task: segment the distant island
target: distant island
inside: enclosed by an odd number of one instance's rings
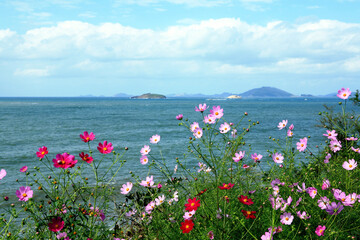
[[[266,98],[273,97],[277,98],[288,97],[293,97],[294,95],[285,91],[272,87],[263,87],[259,88],[256,88],[245,92],[241,94],[240,95],[240,96],[245,97],[257,97]]]
[[[166,99],[166,96],[159,94],[145,93],[147,94],[143,94],[139,96],[134,96],[130,98],[132,99]]]

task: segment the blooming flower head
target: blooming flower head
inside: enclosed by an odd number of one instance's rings
[[[204,112],[208,107],[206,104],[206,103],[202,104],[199,104],[199,107],[195,107],[195,111],[200,112]]]
[[[298,211],[297,214],[297,216],[301,219],[308,219],[312,216],[308,215],[305,211],[302,212]]]
[[[233,188],[234,184],[230,183],[226,184],[224,182],[222,186],[218,186],[218,188],[222,190],[229,189]]]
[[[294,218],[291,214],[292,213],[289,213],[285,212],[284,214],[280,216],[280,220],[281,218],[280,222],[283,224],[287,225],[291,225],[292,222]]]
[[[193,210],[189,212],[185,212],[184,216],[182,217],[185,219],[191,219],[196,212],[197,211]]]
[[[79,155],[80,158],[84,161],[88,163],[94,162],[93,161],[93,157],[89,156],[90,155],[83,153],[85,152],[81,152]]]
[[[235,153],[235,157],[231,158],[235,161],[233,162],[239,162],[245,155],[245,151],[240,151],[237,153]]]
[[[301,193],[307,192],[306,191],[305,183],[302,183],[302,188],[298,186],[297,185],[298,189],[297,191]]]
[[[100,217],[101,221],[104,221],[105,217],[103,210],[99,210],[96,206],[95,210],[94,207],[90,207],[90,215],[94,216],[95,217]]]
[[[245,169],[249,168],[250,166],[246,164],[243,164],[242,168]]]
[[[145,210],[149,215],[155,207],[156,206],[155,201],[151,201],[145,208]]]
[[[177,121],[178,120],[182,120],[183,118],[183,114],[180,114],[176,116]]]
[[[329,163],[329,159],[331,158],[331,154],[329,153],[328,153],[325,158],[324,161],[324,163]]]
[[[25,201],[25,202],[29,200],[29,199],[33,197],[33,192],[30,187],[26,186],[26,187],[23,186],[19,188],[20,189],[16,191],[16,195],[19,199],[19,201]]]
[[[265,234],[261,236],[261,240],[272,240],[272,236],[270,232],[265,232]]]
[[[58,232],[62,230],[65,224],[61,217],[57,217],[50,220],[52,221],[48,223],[49,229],[50,231],[54,232]]]
[[[216,119],[220,119],[223,115],[223,108],[222,110],[220,106],[213,106],[213,107],[210,111],[210,112]]]
[[[345,161],[342,165],[343,168],[347,170],[352,170],[357,167],[357,162],[353,159],[348,160],[350,161]]]
[[[263,156],[261,154],[253,153],[255,154],[251,154],[251,159],[253,159],[255,163],[257,162],[261,162],[259,161],[261,160]]]
[[[335,139],[331,141],[330,142],[330,147],[331,151],[335,152],[340,151],[342,147],[341,142],[336,139]]]
[[[202,128],[196,128],[193,133],[193,134],[195,137],[196,138],[201,138],[203,134],[203,132]]]
[[[26,172],[28,168],[27,166],[22,166],[24,167],[20,168],[20,172]]]
[[[343,206],[348,206],[352,207],[352,206],[356,201],[358,197],[359,196],[355,193],[354,193],[347,195],[345,198],[345,200],[342,200],[342,203],[345,205]]]
[[[347,89],[343,88],[342,88],[339,90],[338,91],[337,97],[338,97],[345,100],[345,99],[349,99],[348,98],[351,94],[351,92],[348,87]]]
[[[74,167],[77,162],[77,161],[73,155],[69,155],[68,153],[64,153],[62,154],[57,154],[55,159],[52,160],[55,168],[63,168],[65,169]]]
[[[86,131],[85,130],[83,134],[80,134],[80,138],[84,140],[81,141],[86,142],[93,141],[95,138],[95,136],[92,131],[90,134]]]
[[[148,163],[148,159],[147,155],[144,155],[140,157],[140,161],[142,165],[143,164],[144,165]]]
[[[119,190],[121,190],[121,194],[125,194],[124,195],[128,194],[131,190],[133,186],[134,185],[130,182],[125,183],[127,184],[123,184],[121,189]]]
[[[273,161],[276,163],[283,163],[283,161],[284,157],[279,153],[276,153],[272,155]]]
[[[153,176],[149,176],[151,177],[146,177],[146,180],[142,180],[140,184],[141,186],[154,188],[155,187],[157,186],[154,186]]]
[[[322,186],[322,190],[325,190],[329,188],[330,186],[330,181],[327,179],[326,178],[323,182]]]
[[[112,143],[110,141],[109,143],[106,141],[102,142],[104,143],[99,143],[98,147],[96,148],[98,149],[100,153],[105,154],[111,153],[111,152],[113,149]]]
[[[186,203],[185,206],[186,208],[185,209],[186,211],[190,211],[194,210],[196,211],[199,206],[200,208],[200,200],[197,200],[196,197],[192,199],[189,198],[188,201],[187,205]]]
[[[47,154],[48,154],[48,152],[47,147],[43,146],[44,147],[40,147],[38,151],[39,152],[36,152],[37,157],[42,158]]]
[[[289,130],[293,131],[292,130],[294,129],[294,125],[292,123],[289,127]]]
[[[338,215],[344,208],[344,206],[339,202],[337,205],[336,202],[332,202],[332,203],[327,205],[326,211],[331,215]]]
[[[190,126],[191,133],[192,131],[193,133],[195,129],[198,128],[199,128],[199,123],[195,122],[193,122]]]
[[[208,234],[209,239],[212,239],[210,240],[214,239],[214,235],[213,231],[209,231]]]
[[[351,150],[355,152],[360,154],[360,148],[357,148],[351,147]]]
[[[329,139],[334,140],[335,140],[338,134],[337,134],[335,130],[329,131],[331,130],[326,130],[327,133],[322,135],[325,136]]]
[[[158,135],[153,135],[150,139],[150,143],[155,144],[157,144],[160,140],[160,136]]]
[[[330,203],[330,201],[325,195],[324,197],[320,197],[320,199],[318,201],[318,205],[322,210],[323,208],[323,210],[327,208],[327,207]]]
[[[317,189],[314,187],[310,187],[308,188],[307,188],[306,192],[307,190],[307,192],[310,196],[310,197],[314,199],[317,194]]]
[[[293,137],[293,131],[292,131],[289,129],[288,128],[287,135],[289,137]]]
[[[216,119],[213,115],[209,114],[210,115],[205,116],[203,121],[205,122],[203,123],[210,124],[214,124],[216,123]]]
[[[241,210],[241,211],[246,218],[247,219],[251,219],[249,218],[254,219],[257,217],[254,215],[256,212],[257,211],[249,211]]]
[[[160,196],[155,199],[155,203],[157,206],[162,204],[165,200],[165,196],[163,195],[161,196]]]
[[[252,199],[248,198],[247,196],[241,195],[238,199],[240,202],[246,205],[251,205],[255,202],[253,202]]]
[[[140,151],[141,154],[143,155],[147,155],[151,150],[149,146],[148,145],[144,145],[144,146]]]
[[[5,169],[1,169],[0,172],[0,180],[4,178],[6,175],[7,174]]]
[[[193,228],[194,224],[192,220],[187,219],[186,221],[185,219],[185,221],[181,223],[181,225],[180,229],[181,229],[183,233],[189,233]]]
[[[346,137],[348,138],[344,138],[348,141],[357,141],[358,139],[359,138],[351,137]]]
[[[225,122],[226,123],[221,124],[219,129],[220,131],[220,133],[227,133],[231,128],[229,124]]]
[[[276,126],[280,129],[278,130],[281,130],[286,127],[286,126],[288,122],[288,120],[281,120],[283,121],[279,122],[278,126]]]
[[[63,233],[60,233],[57,235],[56,236],[57,239],[60,239],[69,240],[69,237],[67,237],[67,233],[65,232],[61,232]]]
[[[316,229],[315,233],[319,236],[323,236],[324,234],[324,232],[326,228],[325,224],[324,226],[319,225]]]
[[[305,151],[305,150],[307,146],[307,139],[305,136],[302,140],[301,138],[300,141],[296,143],[297,147],[297,148],[299,151],[300,152]]]

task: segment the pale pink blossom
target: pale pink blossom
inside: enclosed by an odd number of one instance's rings
[[[307,190],[307,192],[310,196],[310,197],[314,199],[316,197],[317,193],[317,189],[314,187],[311,187],[307,188],[306,192]]]
[[[329,188],[330,186],[330,181],[327,179],[326,178],[323,182],[322,186],[322,190],[325,190]]]
[[[144,145],[144,146],[140,151],[140,152],[142,155],[146,155],[149,154],[149,153],[151,150],[149,146],[148,145]]]
[[[220,119],[223,115],[223,109],[219,106],[213,106],[213,107],[210,111],[210,112],[216,119]]]
[[[185,212],[185,213],[183,217],[186,221],[186,219],[191,219],[195,213],[197,211],[193,210],[189,212]]]
[[[343,88],[342,88],[339,90],[338,91],[337,97],[338,97],[345,100],[345,99],[349,99],[348,98],[351,94],[351,92],[348,87],[347,89]]]
[[[193,133],[193,134],[195,137],[196,138],[201,138],[203,134],[203,132],[202,128],[196,128]]]
[[[165,200],[165,196],[163,195],[161,196],[159,196],[159,197],[155,199],[155,202],[157,206],[162,204]]]
[[[312,216],[310,215],[308,215],[305,211],[301,212],[299,211],[298,210],[297,215],[300,219],[308,219]]]
[[[331,154],[329,153],[328,153],[325,158],[324,161],[324,163],[329,163],[329,159],[331,158]]]
[[[7,174],[6,170],[5,169],[1,169],[0,172],[0,180],[4,178]]]
[[[250,166],[246,164],[243,164],[243,167],[241,168],[246,169],[250,167]]]
[[[289,129],[288,128],[287,135],[289,137],[293,137],[293,132]]]
[[[286,127],[286,126],[288,122],[288,120],[281,120],[283,121],[279,122],[278,126],[276,126],[280,129],[278,130],[281,130]]]
[[[359,139],[354,137],[353,137],[349,137],[345,139],[348,141],[356,141]]]
[[[345,199],[345,201],[342,201],[345,206],[349,206],[352,207],[352,206],[356,201],[358,197],[356,193],[352,193],[352,194],[347,195]]]
[[[353,170],[355,167],[356,169],[357,163],[354,159],[350,159],[349,161],[345,161],[342,165],[343,168],[347,170]]]
[[[234,128],[231,132],[231,136],[234,138],[236,138],[237,134],[237,130],[235,129]]]
[[[125,183],[127,184],[123,184],[121,189],[119,190],[121,190],[121,194],[125,194],[124,195],[128,194],[131,190],[133,186],[134,185],[130,182]]]
[[[280,153],[276,153],[272,155],[272,158],[275,163],[283,163],[284,158]]]
[[[149,160],[148,159],[147,155],[143,155],[142,157],[141,155],[140,162],[140,163],[144,165],[148,163]]]
[[[296,143],[297,147],[297,148],[299,151],[300,152],[305,151],[305,150],[307,146],[307,139],[305,136],[302,140],[301,138],[300,141]]]
[[[327,133],[322,135],[325,136],[329,139],[334,140],[336,140],[337,135],[338,135],[335,130],[329,131],[331,130],[326,130]]]
[[[292,213],[289,213],[285,212],[284,214],[280,216],[280,220],[281,218],[280,222],[283,224],[287,225],[291,225],[292,222],[294,218],[291,214]]]
[[[351,151],[352,150],[355,152],[360,154],[360,148],[357,148],[351,147]]]
[[[141,186],[155,188],[153,187],[157,187],[154,185],[153,176],[149,176],[151,177],[146,177],[146,180],[142,180],[140,184]]]
[[[157,144],[160,140],[160,135],[156,135],[158,134],[154,135],[150,138],[150,143],[155,144]]]
[[[202,104],[199,104],[199,107],[195,107],[195,111],[200,112],[204,112],[208,107],[206,104],[206,103]]]
[[[330,140],[330,144],[329,148],[330,146],[331,151],[336,152],[341,150],[341,146],[342,148],[341,142],[336,139],[331,141]]]
[[[220,131],[220,133],[227,133],[231,128],[229,124],[225,122],[226,123],[221,124],[219,129]]]
[[[204,117],[204,123],[209,124],[215,124],[216,122],[216,118],[212,115],[210,114]]]
[[[192,131],[193,133],[195,129],[198,128],[199,128],[199,123],[195,122],[193,122],[190,126],[191,133]]]
[[[146,213],[150,214],[155,207],[155,205],[156,205],[154,201],[151,201],[145,208]]]
[[[330,201],[325,195],[324,197],[320,197],[320,199],[316,202],[318,202],[318,206],[322,209],[323,209],[323,210],[327,208],[327,207],[330,203]]]

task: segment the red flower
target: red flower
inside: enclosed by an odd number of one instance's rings
[[[185,221],[181,223],[181,225],[180,229],[181,229],[183,233],[189,233],[193,228],[194,224],[192,220],[185,220]]]
[[[241,210],[241,211],[246,218],[247,219],[251,219],[249,218],[254,219],[257,217],[254,215],[252,215],[256,213],[256,211],[249,211]]]
[[[186,209],[184,210],[189,211],[195,210],[196,211],[199,206],[200,208],[200,200],[196,200],[196,196],[194,199],[190,199],[189,197],[188,202],[189,203],[185,204]]]
[[[229,202],[229,197],[228,196],[224,196],[224,198],[227,202],[228,204]]]
[[[234,185],[235,184],[229,183],[227,184],[223,183],[223,186],[218,186],[218,188],[220,188],[222,190],[227,189],[231,189]]]
[[[48,154],[48,152],[47,147],[43,146],[44,147],[40,147],[38,152],[36,152],[37,157],[42,158],[47,154]]]
[[[84,154],[84,152],[81,152],[79,155],[83,161],[88,162],[86,163],[91,163],[93,160],[93,158],[87,154]]]
[[[207,189],[205,189],[203,190],[196,195],[196,196],[200,196],[201,195],[207,191]]]
[[[49,230],[54,232],[58,232],[62,230],[64,226],[64,222],[61,217],[55,217],[57,218],[53,218],[49,224],[48,222]]]
[[[92,131],[90,134],[86,131],[82,134],[80,134],[80,138],[84,140],[81,141],[86,142],[88,142],[94,140],[95,138],[95,136]]]
[[[251,199],[246,196],[241,195],[241,196],[242,197],[238,198],[240,202],[246,205],[251,205],[255,202],[251,201],[253,200]]]
[[[97,148],[101,153],[106,154],[110,153],[113,149],[112,143],[109,142],[108,144],[107,141],[104,141],[103,144],[101,143],[100,142]]]

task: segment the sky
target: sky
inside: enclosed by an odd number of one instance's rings
[[[297,95],[304,94],[322,95],[336,92],[343,87],[353,90],[360,89],[360,0],[101,0],[0,0],[0,97],[48,97],[93,95],[98,96],[113,96],[119,93],[134,95],[146,93],[173,94],[192,93],[215,94],[225,92],[238,94],[254,88],[265,86],[275,87]]]

